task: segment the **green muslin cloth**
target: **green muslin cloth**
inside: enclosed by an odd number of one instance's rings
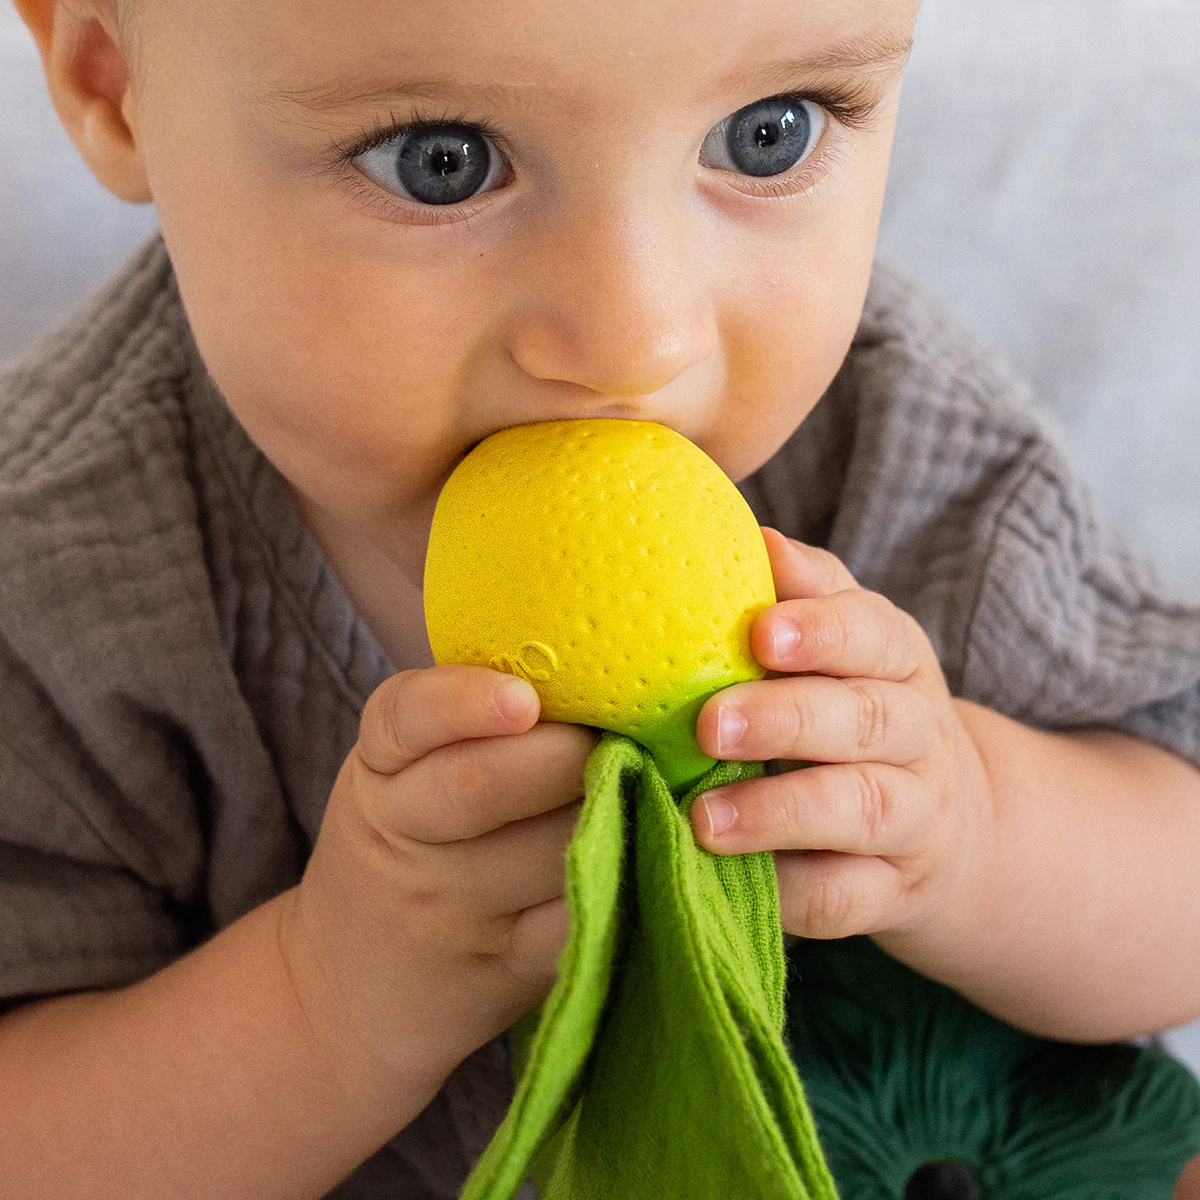
[[[566,861],[566,888],[572,923],[557,982],[538,1012],[517,1030],[517,1091],[506,1118],[466,1184],[463,1200],[506,1200],[531,1176],[545,1200],[630,1200],[640,1196],[698,1200],[836,1200],[836,1191],[819,1148],[813,1122],[783,1037],[786,964],[772,856],[766,853],[733,858],[710,855],[696,844],[686,815],[692,798],[704,789],[763,773],[759,764],[720,763],[677,802],[648,753],[626,737],[605,733],[586,765],[584,807]]]

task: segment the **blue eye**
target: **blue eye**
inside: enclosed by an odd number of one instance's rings
[[[408,130],[357,156],[353,161],[368,176],[386,190],[425,205],[451,205],[461,203],[495,186],[504,169],[504,160],[492,142],[479,129],[463,124],[426,124]]]
[[[783,174],[810,156],[823,134],[827,120],[824,110],[812,101],[798,98],[783,97],[761,100],[740,109],[713,127],[706,137],[701,150],[701,163],[706,166],[754,177],[765,177]]]

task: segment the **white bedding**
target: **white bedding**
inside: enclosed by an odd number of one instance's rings
[[[1077,456],[1108,510],[1183,588],[1200,599],[1200,4],[1192,0],[925,0],[905,94],[882,241],[884,252],[940,291],[1006,354],[1066,424]]]

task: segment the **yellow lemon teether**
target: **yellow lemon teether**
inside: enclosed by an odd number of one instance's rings
[[[733,683],[765,676],[749,647],[749,629],[758,613],[776,601],[769,559],[755,516],[732,482],[706,454],[680,434],[656,423],[616,419],[587,419],[514,426],[485,439],[464,458],[445,485],[434,515],[425,568],[424,603],[430,641],[436,662],[484,665],[528,679],[540,694],[544,720],[579,723],[626,734],[651,750],[671,787],[693,782],[714,764],[695,743],[695,720],[707,696]]]

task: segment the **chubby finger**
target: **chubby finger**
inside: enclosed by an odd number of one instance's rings
[[[837,679],[822,675],[788,676],[733,685],[708,699],[697,720],[697,739],[704,752],[720,760],[761,761],[776,759],[830,763],[876,761],[902,767],[928,754],[935,722],[932,703],[917,687],[870,678]]]
[[[821,597],[783,601],[761,612],[751,630],[751,647],[761,665],[778,672],[814,672],[841,677],[868,676],[902,683],[936,658],[926,635],[917,621],[880,594],[858,589]]]
[[[524,732],[536,723],[541,703],[533,686],[523,679],[478,666],[442,665],[398,673],[381,684],[364,706],[356,750],[366,767],[379,774],[396,774],[438,748],[467,739],[493,737]]]
[[[768,550],[777,596],[780,600],[823,596],[860,587],[853,576],[837,556],[822,548],[810,546],[788,537],[771,527],[763,526],[761,530]]]
[[[578,818],[582,802],[578,800],[532,818],[510,823],[480,837],[466,840],[446,848],[450,853],[444,878],[448,886],[452,876],[465,891],[471,908],[487,916],[512,915],[561,897],[565,889],[565,858]]]
[[[762,851],[827,850],[850,854],[902,857],[922,844],[932,817],[926,786],[915,774],[897,767],[870,763],[817,766],[733,784],[703,794],[692,804],[691,821],[697,841],[712,853],[731,855]]]
[[[1200,1200],[1200,1155],[1191,1160],[1177,1180],[1172,1196],[1172,1200]]]
[[[899,870],[880,858],[824,851],[782,853],[775,856],[783,928],[785,932],[808,938],[829,940],[879,932],[895,926],[903,909],[905,885]]]
[[[558,959],[568,939],[570,920],[565,900],[561,897],[526,910],[520,914],[512,928],[505,957],[508,970],[519,979],[528,983],[539,995],[552,984],[557,974]]]
[[[574,802],[584,791],[584,767],[599,735],[587,727],[546,722],[518,736],[469,740],[434,750],[391,779],[382,790],[380,802],[384,810],[376,815],[380,825],[413,840],[431,844],[444,844],[477,837]]]

